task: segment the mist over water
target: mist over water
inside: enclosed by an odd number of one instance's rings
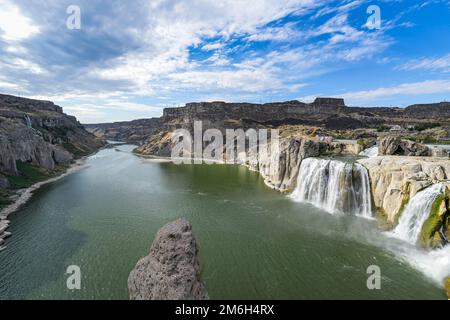
[[[7,241],[8,249],[0,253],[0,298],[127,299],[127,280],[129,273],[141,257],[148,254],[151,243],[158,229],[165,224],[181,216],[189,218],[199,244],[203,278],[212,299],[346,299],[445,299],[445,294],[440,286],[423,273],[422,262],[418,257],[416,266],[401,255],[401,249],[413,250],[407,243],[380,233],[373,221],[345,215],[332,215],[308,203],[299,203],[267,187],[260,175],[241,166],[229,165],[177,165],[146,160],[131,154],[132,146],[120,146],[113,149],[104,149],[88,160],[89,167],[39,190],[30,202],[10,217],[13,236]],[[66,268],[70,265],[79,265],[82,273],[82,291],[69,291],[66,287]],[[374,264],[380,266],[382,274],[382,290],[367,290],[367,267]]]

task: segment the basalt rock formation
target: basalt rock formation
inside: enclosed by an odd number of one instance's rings
[[[450,175],[450,161],[445,159],[401,156],[384,156],[380,157],[362,159],[358,161],[368,170],[371,183],[371,189],[374,205],[388,222],[393,225],[397,222],[402,210],[412,197],[420,191],[434,183],[446,182]]]
[[[150,250],[150,254],[140,260],[130,274],[128,280],[128,286],[130,299],[135,300],[201,300],[208,299],[208,294],[206,288],[201,279],[200,274],[200,267],[198,255],[198,248],[196,240],[192,233],[192,225],[185,219],[179,219],[164,226],[157,233]]]
[[[417,156],[432,156],[432,150],[428,146],[408,140],[402,139],[396,136],[388,136],[383,138],[379,142],[379,155],[394,155]]]
[[[416,105],[405,108],[375,108],[347,107],[343,99],[333,98],[317,98],[313,103],[304,103],[296,100],[283,102],[259,104],[247,103],[228,103],[219,101],[213,102],[187,103],[184,107],[164,109],[162,118],[157,118],[107,124],[96,124],[86,125],[89,130],[99,136],[114,140],[140,142],[147,140],[154,134],[166,133],[182,128],[192,131],[194,121],[202,121],[204,129],[213,128],[245,129],[263,127],[277,127],[285,125],[303,125],[313,127],[321,127],[327,130],[354,130],[371,128],[376,129],[384,125],[419,126],[423,127],[432,124],[449,125],[450,103],[445,102],[436,104]]]
[[[107,139],[108,140],[125,142],[136,143],[144,142],[147,138],[155,133],[159,128],[161,124],[160,118],[152,118],[150,119],[143,119],[128,121],[110,123],[92,124],[86,124],[84,125],[87,130],[98,137]]]
[[[103,142],[85,130],[75,117],[64,114],[62,108],[48,101],[35,100],[0,94],[0,188],[9,186],[5,176],[17,176],[21,174],[17,164],[24,163],[46,170],[53,170],[58,166],[68,166],[73,159],[88,154],[102,146]]]

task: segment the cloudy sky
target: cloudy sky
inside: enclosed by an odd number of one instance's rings
[[[159,116],[165,106],[177,106],[193,101],[233,101],[266,102],[299,99],[307,102],[317,96],[340,96],[345,98],[348,105],[373,106],[404,106],[414,103],[450,100],[450,0],[415,1],[411,0],[345,0],[335,1],[313,0],[105,0],[0,0],[0,92],[50,100],[64,107],[65,112],[75,115],[84,123],[112,121]],[[81,11],[81,26],[80,30],[67,28],[67,7],[77,4]],[[367,9],[372,5],[378,5],[381,15],[381,29],[375,29],[367,20],[374,14]]]

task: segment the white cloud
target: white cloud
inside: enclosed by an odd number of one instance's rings
[[[436,58],[424,58],[412,60],[400,66],[398,69],[403,70],[416,70],[421,69],[437,71],[450,72],[450,54],[444,56]]]
[[[202,46],[202,50],[206,51],[210,51],[220,49],[224,47],[224,43],[216,42],[218,43],[213,43],[204,45]]]
[[[141,92],[153,91],[163,77],[180,80],[187,82],[191,75],[213,75],[218,73],[207,70],[198,70],[199,63],[189,59],[189,48],[203,45],[201,49],[208,50],[220,49],[223,43],[204,44],[204,38],[218,37],[226,40],[235,35],[257,34],[259,28],[290,13],[309,9],[317,6],[320,2],[309,0],[262,0],[249,3],[242,1],[229,0],[221,1],[200,1],[158,1],[152,2],[149,15],[149,30],[142,30],[140,37],[144,44],[144,48],[138,53],[134,52],[128,53],[110,63],[109,66],[92,70],[90,74],[109,80],[127,80],[134,84],[134,90]],[[231,81],[241,77],[238,75],[232,75],[233,71],[229,70],[223,73],[224,78],[218,81],[221,86],[228,88],[232,86]],[[216,56],[208,60],[216,66],[225,66],[227,61],[225,56]],[[194,80],[203,83],[208,80]],[[251,77],[248,82],[252,82],[255,78]],[[260,86],[256,83],[252,88]],[[263,79],[269,76],[263,75]],[[246,74],[251,75],[247,70]]]
[[[281,27],[274,27],[264,28],[257,32],[252,34],[245,39],[248,41],[282,41],[293,40],[301,35],[301,33],[293,29],[293,24],[287,24]]]
[[[26,60],[21,58],[15,58],[11,59],[4,59],[4,65],[14,69],[21,69],[33,74],[43,74],[47,72],[39,65],[31,61]]]
[[[450,80],[428,80],[423,82],[407,83],[401,84],[397,86],[387,87],[383,87],[372,90],[352,92],[348,93],[337,95],[352,102],[367,102],[388,97],[398,96],[403,95],[420,95],[427,94],[446,93],[450,93]]]
[[[0,4],[0,37],[7,41],[18,41],[23,40],[32,36],[36,34],[40,31],[39,27],[28,17],[23,15],[17,6],[13,5],[10,1],[6,0],[2,0]]]

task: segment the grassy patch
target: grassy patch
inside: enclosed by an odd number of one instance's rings
[[[8,179],[10,183],[12,189],[17,189],[26,188],[36,183],[47,179],[54,175],[43,169],[35,166],[30,163],[26,162],[17,161],[16,165],[20,175],[14,176],[9,176]]]
[[[448,213],[448,194],[444,194],[439,196],[434,202],[432,206],[429,218],[425,222],[422,228],[419,239],[421,245],[425,248],[434,248],[442,245],[442,240],[438,232],[441,227],[445,221],[447,217]],[[442,216],[439,215],[439,211],[443,202],[446,207],[447,213]]]
[[[85,146],[82,146],[71,143],[64,143],[63,146],[67,151],[73,154],[75,159],[77,159],[81,158],[90,154],[91,150]]]

